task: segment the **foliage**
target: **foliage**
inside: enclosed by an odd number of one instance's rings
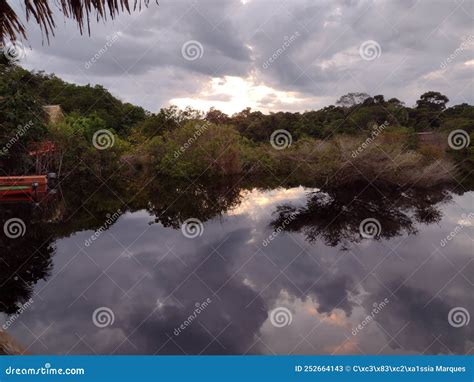
[[[42,72],[33,74],[37,81],[38,85],[36,91],[39,99],[46,104],[59,104],[66,113],[75,113],[82,116],[88,116],[93,113],[106,122],[106,128],[112,129],[118,134],[123,137],[127,136],[131,131],[134,126],[145,118],[145,112],[143,108],[132,105],[128,103],[124,103],[110,94],[107,90],[100,85],[91,86],[89,85],[83,86],[67,83],[53,75],[46,75]]]
[[[322,109],[302,112],[279,112],[266,114],[247,108],[231,116],[212,108],[205,114],[191,108],[181,110],[175,106],[163,108],[158,113],[151,113],[117,99],[101,86],[82,86],[66,83],[56,76],[29,72],[3,59],[1,63],[0,102],[1,143],[5,145],[19,126],[33,119],[35,124],[11,151],[0,156],[2,168],[7,173],[22,171],[27,174],[32,160],[26,153],[29,142],[48,140],[56,142],[60,152],[61,168],[66,173],[72,171],[91,172],[100,177],[126,167],[128,171],[142,172],[148,176],[163,175],[180,178],[214,177],[245,173],[256,175],[272,175],[288,179],[296,183],[308,178],[321,183],[336,182],[342,184],[366,178],[376,178],[391,184],[416,181],[416,173],[428,183],[448,181],[446,171],[434,171],[437,165],[454,173],[453,161],[462,164],[467,172],[474,161],[471,147],[461,153],[451,152],[446,156],[443,145],[429,146],[419,144],[416,133],[422,131],[439,131],[443,141],[449,132],[455,129],[463,129],[472,135],[474,128],[474,106],[464,104],[447,107],[448,97],[433,91],[423,93],[415,108],[407,107],[399,99],[361,93],[350,93],[341,97],[335,104]],[[59,104],[67,115],[66,120],[54,126],[45,127],[42,105]],[[99,130],[108,130],[114,135],[115,145],[108,150],[97,150],[92,144],[93,134]],[[279,129],[285,130],[291,135],[292,145],[284,150],[276,150],[269,144],[272,133]],[[360,154],[350,157],[366,140],[370,143]],[[122,166],[126,162],[132,166]]]
[[[47,126],[50,139],[55,142],[59,150],[62,173],[67,173],[71,172],[87,174],[101,178],[105,178],[119,169],[121,156],[129,147],[128,143],[115,134],[114,138],[114,142],[113,146],[104,150],[99,150],[92,144],[93,136],[95,132],[104,128],[106,124],[100,117],[94,116],[89,117],[69,116],[64,122],[54,125]]]
[[[46,131],[44,123],[44,114],[41,103],[36,96],[32,88],[37,78],[26,71],[21,70],[14,64],[7,61],[3,55],[0,58],[0,163],[3,173],[12,174],[16,172],[26,172],[31,168],[32,162],[28,155],[28,147],[31,142],[41,139],[45,136]]]
[[[198,177],[206,173],[206,176],[229,175],[241,172],[239,136],[233,128],[228,126],[218,126],[211,124],[206,124],[189,121],[183,127],[167,132],[162,136],[152,139],[147,146],[147,151],[152,170],[160,174],[173,176]]]
[[[106,20],[107,16],[113,19],[125,10],[130,11],[132,2],[128,0],[98,0],[82,2],[75,0],[62,0],[58,3],[51,0],[24,0],[22,9],[25,10],[26,21],[32,19],[37,23],[48,39],[50,33],[54,35],[55,21],[55,16],[57,12],[63,13],[64,17],[71,18],[76,22],[82,35],[85,26],[86,24],[90,33],[90,22],[91,18],[102,19]],[[6,0],[0,2],[0,43],[4,43],[8,38],[13,41],[20,37],[27,38],[26,30],[22,22],[22,18],[16,13],[15,8],[11,7]],[[132,9],[141,8],[142,0],[134,0]],[[150,0],[144,0],[143,4],[147,6]],[[50,7],[54,4],[55,13]]]

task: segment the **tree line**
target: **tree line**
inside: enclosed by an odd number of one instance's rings
[[[0,147],[9,146],[9,151],[0,151],[0,166],[4,173],[26,173],[31,170],[33,159],[28,156],[28,144],[43,140],[54,140],[62,149],[62,155],[78,168],[77,157],[81,158],[85,168],[90,166],[100,174],[125,155],[141,159],[137,162],[152,161],[161,163],[153,168],[158,171],[167,167],[172,158],[168,154],[174,152],[196,132],[196,124],[208,123],[211,128],[206,131],[207,137],[200,142],[209,141],[215,146],[206,148],[212,151],[213,147],[237,142],[235,152],[222,160],[226,163],[205,162],[198,168],[206,168],[209,164],[236,172],[249,160],[261,158],[254,150],[268,144],[273,131],[281,129],[286,130],[300,147],[314,145],[316,141],[342,136],[365,137],[377,126],[383,125],[406,135],[418,132],[433,131],[448,132],[454,129],[462,129],[471,134],[474,130],[474,107],[465,103],[448,107],[449,98],[437,91],[429,91],[421,95],[415,106],[406,106],[401,100],[380,95],[371,96],[365,93],[351,93],[341,96],[334,104],[321,109],[301,112],[272,112],[267,114],[247,108],[230,116],[215,108],[202,112],[188,107],[182,110],[175,106],[165,107],[154,113],[118,99],[102,86],[80,85],[67,83],[53,74],[28,71],[2,57],[0,61]],[[106,129],[115,136],[115,146],[106,152],[99,152],[90,144],[95,132]],[[58,103],[66,114],[66,121],[57,126],[47,126],[43,106]],[[204,154],[195,147],[196,161]],[[12,146],[10,143],[14,137],[18,138]],[[191,150],[187,155],[193,155]]]

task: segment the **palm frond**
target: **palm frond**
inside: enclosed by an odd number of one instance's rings
[[[82,35],[86,24],[88,33],[90,34],[90,24],[91,16],[96,18],[97,22],[102,19],[105,20],[109,17],[113,19],[119,14],[125,11],[129,13],[133,10],[141,9],[142,3],[147,7],[150,0],[60,0],[56,0],[56,4],[61,12],[68,18],[75,20]],[[23,0],[26,13],[26,20],[29,21],[32,17],[40,27],[49,41],[50,34],[54,35],[55,22],[51,8],[51,3],[55,0]],[[6,0],[0,0],[0,42],[4,44],[7,40],[16,41],[17,37],[27,38],[25,28],[17,14]],[[133,8],[129,5],[133,2]]]

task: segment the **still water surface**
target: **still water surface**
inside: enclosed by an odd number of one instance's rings
[[[13,240],[3,237],[0,267],[1,322],[8,322],[7,332],[34,354],[349,354],[472,353],[474,344],[473,324],[456,328],[448,323],[448,314],[453,307],[462,307],[474,315],[473,218],[474,193],[441,189],[407,193],[374,189],[349,189],[321,192],[315,188],[294,187],[273,189],[229,187],[214,190],[204,185],[188,190],[183,187],[152,191],[146,196],[127,200],[108,189],[102,189],[90,200],[76,191],[39,212],[26,205],[1,205],[2,219],[21,217],[26,223],[26,235]],[[372,239],[361,237],[359,225],[367,217],[381,222],[379,235]],[[203,222],[196,230],[183,234],[182,225],[190,217]],[[441,243],[452,232],[456,233],[454,239]],[[98,308],[102,313],[94,321],[93,317]]]

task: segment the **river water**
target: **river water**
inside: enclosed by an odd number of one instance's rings
[[[14,218],[24,221],[24,231],[16,239],[2,235],[0,261],[0,322],[7,333],[32,354],[404,354],[473,353],[474,327],[466,322],[474,312],[473,212],[474,192],[451,188],[404,192],[368,187],[321,191],[317,188],[287,187],[218,186],[214,184],[149,188],[145,194],[128,198],[106,186],[87,191],[78,188],[61,194],[55,200],[36,207],[30,204],[0,204],[2,223]]]

